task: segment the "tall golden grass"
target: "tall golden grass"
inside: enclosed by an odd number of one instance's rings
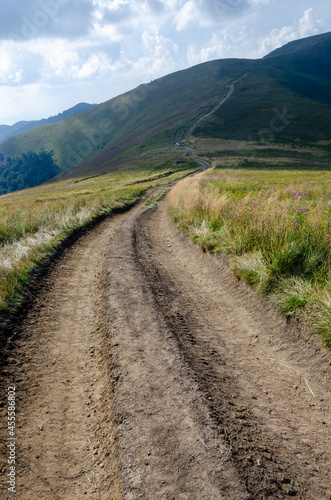
[[[219,170],[215,169],[181,181],[171,192],[169,198],[169,210],[176,224],[206,251],[228,254],[234,273],[259,291],[267,294],[280,305],[282,312],[288,316],[300,317],[310,324],[313,329],[321,333],[326,344],[331,348],[331,323],[325,320],[327,310],[330,318],[331,263],[331,172]]]

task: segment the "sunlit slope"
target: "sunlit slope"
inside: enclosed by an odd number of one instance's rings
[[[256,61],[230,59],[209,62],[175,73],[141,86],[78,115],[72,116],[57,124],[49,126],[44,126],[12,138],[1,144],[0,149],[4,154],[13,155],[31,150],[38,151],[43,148],[47,150],[54,150],[58,164],[62,171],[70,169],[76,165],[99,155],[96,161],[96,169],[113,160],[123,151],[144,143],[161,134],[171,137],[174,128],[192,118],[202,106],[206,105],[220,87],[238,75],[248,70],[254,65]]]
[[[94,105],[86,103],[79,103],[73,107],[55,116],[50,117],[45,119],[30,121],[22,121],[18,122],[11,126],[3,125],[0,126],[0,142],[3,142],[13,136],[21,134],[35,128],[42,126],[56,123],[60,122],[70,115],[84,111],[94,106]]]
[[[231,99],[221,108],[201,123],[195,131],[196,136],[241,140],[251,140],[263,142],[275,141],[280,142],[297,142],[302,143],[330,140],[331,114],[331,66],[330,62],[331,46],[331,33],[292,42],[270,54],[244,79],[238,83]]]

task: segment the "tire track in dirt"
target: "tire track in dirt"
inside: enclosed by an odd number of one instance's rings
[[[201,400],[201,394],[190,370],[184,360],[162,314],[158,311],[145,276],[137,262],[135,229],[137,221],[152,209],[144,207],[131,213],[123,222],[111,244],[109,251],[109,274],[107,286],[109,320],[115,368],[113,372],[116,418],[119,423],[119,452],[124,496],[125,500],[186,499],[194,500],[213,499],[239,500],[248,498],[245,488],[231,462],[231,455],[223,438],[219,435],[206,407]],[[147,248],[143,258],[149,260],[150,254]]]
[[[317,500],[330,500],[331,445],[330,436],[330,352],[323,349],[316,338],[306,341],[296,329],[288,326],[253,292],[236,282],[226,265],[219,259],[204,255],[171,225],[164,200],[157,209],[147,208],[143,202],[126,214],[107,219],[68,250],[48,277],[46,286],[11,345],[7,367],[3,372],[2,386],[16,385],[18,401],[18,474],[17,489],[20,500],[69,498],[172,500],[295,498]],[[1,492],[5,491],[6,430],[1,427]],[[1,422],[5,421],[5,405],[1,399]]]
[[[114,241],[116,254],[122,258],[122,278],[116,269],[112,269],[113,277],[108,286],[113,292],[123,290],[116,307],[112,296],[113,311],[111,315],[118,359],[117,410],[124,417],[120,437],[121,447],[129,467],[123,463],[123,481],[126,486],[126,498],[178,498],[214,498],[241,498],[240,479],[244,480],[248,496],[255,499],[271,498],[330,499],[331,443],[329,430],[330,420],[330,353],[320,346],[318,339],[305,340],[295,328],[290,328],[253,292],[237,284],[228,268],[217,259],[204,255],[172,228],[164,207],[154,211],[148,210],[138,216],[134,214],[130,223]],[[195,422],[199,421],[203,429],[212,429],[222,451],[218,458],[221,465],[224,454],[230,477],[239,490],[230,494],[229,478],[222,477],[222,470],[212,486],[218,485],[218,491],[206,488],[198,491],[203,479],[192,472],[184,477],[179,472],[185,468],[185,454],[195,456],[202,452],[188,446],[186,450],[180,449],[180,437],[173,438],[185,406],[183,395],[178,398],[181,388],[160,367],[169,357],[169,352],[178,360],[169,362],[175,375],[195,406],[189,411]],[[217,461],[211,442],[203,437],[208,452],[198,466],[213,471]],[[131,312],[120,312],[121,307],[127,300],[134,305]],[[168,473],[165,464],[157,461],[164,454],[169,456]],[[182,436],[193,435],[198,431],[182,427]],[[153,436],[163,432],[163,443],[156,442]],[[172,413],[166,410],[169,399],[173,401]],[[189,380],[194,394],[184,384]],[[154,482],[150,478],[159,469]],[[158,481],[164,477],[164,488]]]
[[[65,252],[63,257],[46,279],[45,290],[38,298],[19,331],[14,332],[8,363],[2,382],[2,387],[15,384],[17,393],[17,485],[17,495],[20,500],[43,499],[75,499],[88,498],[105,499],[121,497],[115,440],[116,429],[112,415],[110,378],[109,374],[111,359],[108,355],[107,336],[108,327],[106,319],[104,292],[104,277],[105,253],[116,229],[125,215],[118,215],[105,220]],[[6,495],[7,451],[3,445],[6,439],[6,430],[2,427],[1,498],[13,498]],[[5,414],[0,422],[5,422]]]

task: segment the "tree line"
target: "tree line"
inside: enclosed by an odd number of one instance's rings
[[[0,195],[15,191],[37,186],[51,179],[60,173],[60,170],[53,159],[54,151],[47,152],[42,150],[39,154],[31,151],[18,156],[13,157],[5,156],[0,152]]]

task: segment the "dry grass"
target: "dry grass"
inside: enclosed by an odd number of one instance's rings
[[[327,310],[331,318],[330,300],[331,278],[331,173],[326,172],[220,170],[212,170],[182,181],[171,191],[169,202],[170,211],[176,224],[205,250],[228,255],[235,274],[260,291],[270,295],[280,306],[283,313],[289,316],[309,317],[315,331],[321,332],[326,344],[331,345],[331,323],[327,317]]]
[[[75,229],[85,225],[98,216],[105,213],[111,213],[115,208],[124,207],[133,203],[149,188],[153,186],[167,183],[187,175],[187,171],[172,172],[168,171],[162,171],[145,170],[117,171],[102,176],[59,182],[5,195],[0,197],[0,310],[4,310],[10,306],[19,305],[22,297],[22,289],[28,283],[31,272],[66,236]]]

